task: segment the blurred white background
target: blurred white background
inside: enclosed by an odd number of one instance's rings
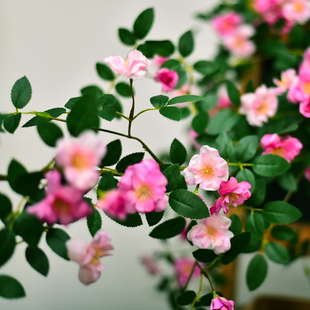
[[[26,75],[32,84],[33,96],[25,111],[42,111],[54,107],[61,107],[72,97],[79,96],[79,89],[90,84],[96,84],[107,90],[108,84],[98,77],[95,68],[95,62],[104,62],[105,57],[117,54],[126,57],[129,49],[120,43],[117,36],[117,28],[122,27],[131,28],[134,20],[140,12],[149,7],[154,7],[156,15],[154,25],[148,36],[151,40],[170,39],[176,43],[179,37],[190,28],[195,31],[196,47],[191,60],[211,59],[216,50],[217,39],[210,26],[194,18],[195,13],[206,11],[220,1],[216,0],[201,1],[197,0],[186,1],[182,0],[137,0],[133,2],[117,0],[112,1],[94,0],[40,0],[0,0],[0,55],[1,59],[0,84],[1,112],[13,112],[14,108],[10,101],[10,90],[16,80]],[[61,259],[46,246],[44,238],[40,241],[40,246],[48,255],[50,262],[50,272],[47,279],[36,272],[29,266],[24,257],[25,245],[19,245],[16,249],[13,259],[0,269],[0,273],[16,277],[25,286],[27,298],[14,301],[0,300],[0,309],[43,309],[47,310],[60,309],[122,309],[149,310],[168,309],[165,298],[154,290],[156,280],[150,277],[140,265],[139,256],[160,247],[159,243],[147,236],[151,229],[147,225],[132,229],[124,228],[103,216],[103,227],[110,235],[115,248],[114,255],[103,259],[106,268],[98,282],[87,287],[81,284],[77,279],[78,265]],[[15,158],[25,165],[30,171],[44,166],[55,154],[55,150],[43,144],[34,128],[19,128],[13,137],[9,133],[1,134],[0,161],[0,174],[4,174],[11,159]],[[188,146],[187,134],[184,122],[179,123],[167,120],[153,112],[140,117],[133,123],[133,134],[145,141],[156,153],[169,147],[175,137]],[[245,285],[245,268],[250,256],[246,254],[240,262],[240,276],[236,302],[241,304],[252,299],[254,294],[272,291],[275,285],[273,279],[280,279],[279,293],[289,286],[289,293],[307,296],[310,287],[302,273],[301,265],[295,264],[289,269],[275,267],[260,290],[250,294]],[[146,78],[135,82],[137,111],[150,107],[149,98],[161,93],[161,86]],[[85,221],[70,225],[68,231],[71,237],[79,237],[91,240]],[[123,140],[123,155],[142,150],[137,142]],[[12,197],[16,208],[19,201],[18,196],[11,192],[6,183],[0,182],[0,191]],[[126,122],[111,124],[101,120],[101,126],[125,131]],[[118,138],[107,134],[101,134],[103,140],[107,143]],[[129,105],[124,111],[128,115],[130,102],[122,100]],[[30,118],[23,116],[21,124]]]

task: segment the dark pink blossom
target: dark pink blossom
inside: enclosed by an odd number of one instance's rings
[[[210,305],[210,310],[234,310],[234,301],[225,299],[225,298],[217,296],[216,298],[212,299],[211,306]]]
[[[236,28],[242,23],[242,17],[238,13],[232,12],[227,12],[220,15],[216,15],[212,20],[212,25],[218,33],[222,36],[228,36],[235,32]]]
[[[179,78],[177,72],[173,70],[169,70],[168,68],[162,68],[155,74],[154,79],[154,80],[161,83],[163,92],[165,92],[175,89],[173,88],[177,85]]]

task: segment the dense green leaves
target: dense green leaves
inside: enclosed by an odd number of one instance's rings
[[[6,298],[9,299],[21,298],[26,296],[23,286],[15,278],[5,275],[0,275],[0,297]]]
[[[49,247],[58,255],[63,258],[67,260],[69,260],[67,250],[66,243],[70,238],[70,237],[64,230],[56,228],[50,228],[46,235],[46,241]]]
[[[193,291],[186,291],[177,297],[177,303],[180,305],[188,305],[192,303],[196,296],[196,293]]]
[[[119,173],[120,172],[124,173],[127,167],[134,164],[138,163],[142,161],[144,156],[144,153],[140,152],[136,152],[138,153],[133,153],[126,156],[121,159],[118,163],[116,167],[116,169]]]
[[[290,164],[282,157],[276,155],[270,154],[265,154],[267,155],[262,155],[255,158],[253,167],[254,172],[262,176],[269,177],[276,176],[280,175],[284,173],[290,168]]]
[[[256,289],[262,284],[266,277],[268,272],[268,265],[266,260],[262,254],[256,254],[251,260],[247,268],[246,275],[246,282],[248,287],[250,291],[252,291]]]
[[[32,91],[30,83],[26,76],[24,76],[15,82],[11,91],[11,99],[13,104],[16,108],[21,109],[25,107],[28,103],[30,100],[32,95]]]
[[[0,267],[6,263],[10,258],[13,255],[16,243],[15,240],[15,235],[13,231],[8,228],[4,228],[0,230]]]
[[[98,210],[96,209],[94,209],[93,213],[87,217],[87,225],[90,233],[93,237],[95,235],[97,231],[101,229],[102,225],[102,221],[101,216]]]
[[[285,247],[280,244],[276,242],[270,242],[266,244],[265,248],[265,252],[269,259],[274,262],[279,264],[283,264],[285,265],[289,263],[290,261],[290,257],[288,251]]]
[[[180,121],[182,117],[182,115],[181,110],[177,107],[165,107],[167,106],[160,108],[159,113],[160,111],[160,114],[169,119],[176,121]]]
[[[193,193],[183,189],[177,189],[172,192],[169,197],[169,203],[172,209],[177,213],[185,217],[193,219],[202,219],[210,216],[208,208],[202,199],[198,196]]]
[[[268,220],[272,223],[281,224],[286,224],[294,222],[299,219],[302,215],[300,211],[297,208],[290,204],[286,202],[280,201],[274,201],[266,204],[263,209],[262,215]]]
[[[107,166],[111,166],[117,163],[121,157],[122,149],[121,141],[118,139],[119,140],[115,140],[107,144],[107,151],[101,162],[101,167]]]
[[[170,154],[171,162],[177,164],[181,165],[186,161],[187,153],[186,149],[180,141],[176,139],[174,139],[170,147]]]
[[[133,26],[134,34],[138,39],[142,39],[146,37],[146,36],[149,32],[153,24],[154,18],[154,10],[153,8],[149,8],[145,10],[136,18],[136,19]]]
[[[258,140],[257,136],[253,135],[251,136],[247,136],[241,139],[235,149],[235,153],[237,160],[241,161],[242,162],[246,162],[254,157],[255,153],[256,153],[258,144]]]
[[[229,109],[227,109],[220,112],[216,115],[212,119],[209,124],[208,131],[209,135],[215,135],[219,134],[224,131],[227,131],[231,129],[235,126],[239,119],[239,116],[235,114],[235,112]]]
[[[40,119],[38,122],[37,126],[37,130],[41,138],[48,146],[55,147],[58,139],[62,138],[63,136],[62,130],[57,125],[46,120]]]
[[[40,248],[31,246],[27,246],[25,254],[27,260],[31,267],[35,269],[37,271],[44,276],[47,276],[49,271],[49,264],[48,259],[46,255]]]
[[[153,229],[149,235],[150,237],[158,239],[166,239],[171,238],[181,233],[184,229],[186,225],[186,220],[182,217],[178,217],[166,221],[157,226]]]
[[[118,30],[118,34],[120,39],[123,44],[131,46],[135,44],[136,41],[135,38],[134,34],[132,32],[125,28],[119,28]]]
[[[101,78],[105,80],[112,81],[115,77],[113,72],[107,64],[101,63],[97,62],[99,63],[96,63],[96,69],[98,74]]]
[[[194,48],[194,39],[192,31],[191,30],[186,32],[179,38],[178,48],[180,53],[183,57],[187,57],[188,56],[193,52]]]
[[[160,108],[165,106],[169,99],[169,97],[162,95],[157,95],[159,96],[154,96],[150,98],[150,101],[154,108]]]
[[[245,231],[246,231],[251,233],[251,239],[250,243],[251,245],[255,244],[262,238],[264,231],[264,221],[260,213],[255,212],[255,213],[249,215],[246,221],[245,226]]]

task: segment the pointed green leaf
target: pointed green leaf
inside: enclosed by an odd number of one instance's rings
[[[163,217],[164,213],[165,212],[149,212],[151,213],[146,213],[146,218],[149,226],[153,226],[159,223]]]
[[[196,101],[195,104],[196,107],[199,112],[203,112],[211,110],[214,106],[215,107],[218,101],[218,96],[216,95],[207,95],[204,100]]]
[[[164,176],[165,176],[168,181],[168,183],[166,187],[166,192],[170,192],[171,191],[177,189],[178,186],[180,181],[180,169],[178,164],[173,164],[175,165],[171,165],[164,170],[163,171]]]
[[[194,69],[198,72],[204,75],[211,75],[218,72],[221,69],[219,65],[215,62],[203,60],[201,61],[199,61],[194,64]]]
[[[253,169],[255,173],[262,176],[269,177],[278,176],[283,174],[289,169],[291,165],[283,158],[279,156],[271,154],[265,154],[267,155],[263,155],[256,157],[253,163]]]
[[[199,261],[200,262],[205,263],[209,263],[214,261],[218,256],[219,255],[215,254],[213,250],[209,249],[198,249],[192,253],[195,259]]]
[[[288,172],[284,174],[277,178],[277,180],[279,184],[284,190],[291,191],[296,191],[298,186],[297,183],[296,179],[292,173]]]
[[[264,221],[260,213],[255,212],[255,213],[249,215],[246,221],[245,226],[245,231],[250,232],[251,234],[251,239],[250,244],[252,245],[257,243],[263,236],[265,227],[264,226]]]
[[[116,116],[116,110],[112,108],[103,108],[102,110],[98,111],[98,115],[99,117],[108,121],[112,121]]]
[[[95,85],[90,85],[81,89],[80,91],[83,96],[90,96],[96,99],[97,98],[105,93],[103,91],[99,86]]]
[[[37,130],[41,138],[48,146],[55,147],[57,143],[58,140],[63,137],[63,134],[61,129],[55,124],[45,120],[41,119],[40,119],[37,126]]]
[[[114,80],[115,76],[113,72],[107,64],[101,63],[97,62],[99,63],[96,63],[96,69],[98,74],[101,78],[105,80],[110,81]]]
[[[118,34],[120,41],[124,44],[129,46],[133,46],[135,43],[136,42],[134,34],[127,29],[125,28],[119,28],[118,30]]]
[[[153,8],[149,8],[140,13],[139,15],[136,19],[133,26],[134,34],[138,39],[142,39],[146,37],[152,27],[154,19],[154,10]]]
[[[6,130],[10,133],[13,134],[15,132],[19,125],[21,118],[21,113],[16,113],[18,114],[10,115],[9,115],[4,118],[3,125]]]
[[[7,215],[11,213],[12,209],[12,204],[9,198],[5,195],[1,193],[0,194],[0,219],[5,219]]]
[[[105,108],[111,108],[115,102],[116,101],[116,97],[112,94],[104,94],[102,95],[96,99],[96,102],[98,106],[98,109]]]
[[[182,293],[182,294],[177,297],[177,303],[180,305],[188,305],[192,303],[196,297],[196,293],[195,292],[190,290],[191,291],[186,291]]]
[[[161,115],[162,115],[167,118],[176,121],[180,121],[182,116],[181,110],[177,107],[161,107],[159,111]]]
[[[5,299],[10,299],[21,298],[26,296],[25,291],[22,285],[15,278],[5,275],[0,275],[0,297],[7,298]]]
[[[111,217],[107,214],[108,218],[109,217],[114,221],[119,224],[126,227],[137,227],[142,225],[143,223],[140,215],[138,212],[133,214],[128,214],[126,220],[119,220]]]
[[[29,102],[31,98],[32,94],[32,91],[30,83],[26,76],[23,77],[16,81],[11,91],[11,99],[13,104],[16,108],[21,109],[25,107]]]
[[[116,170],[119,172],[124,173],[127,167],[134,164],[138,163],[142,161],[145,153],[139,152],[135,153],[133,153],[126,156],[121,159],[116,166]]]
[[[115,88],[118,94],[124,97],[129,97],[133,96],[131,94],[130,85],[128,83],[122,82],[120,82],[116,84]]]
[[[217,135],[224,131],[227,131],[233,128],[237,123],[239,119],[239,115],[236,115],[234,111],[228,109],[220,112],[216,115],[211,120],[208,127],[208,134],[213,135]]]
[[[291,227],[283,225],[277,225],[272,228],[271,233],[274,238],[285,241],[290,240],[294,238],[298,235],[296,231],[294,231]]]
[[[203,100],[208,100],[208,98],[206,97],[195,95],[180,95],[182,96],[177,96],[172,98],[168,101],[167,105],[172,105],[180,103],[191,102]]]
[[[259,206],[264,200],[265,199],[266,187],[266,183],[264,179],[262,178],[260,179],[255,179],[255,189],[248,201],[249,204],[255,207],[255,206]]]
[[[94,209],[93,213],[87,217],[87,225],[90,233],[93,237],[97,232],[97,231],[101,229],[102,225],[102,219],[100,214],[98,210],[96,209]]]
[[[117,180],[113,177],[112,172],[106,172],[101,178],[98,185],[98,189],[102,191],[107,191],[117,187]]]
[[[276,242],[270,242],[266,244],[265,248],[265,252],[269,259],[274,262],[280,264],[286,265],[290,262],[290,258],[288,250],[283,246],[280,244]]]
[[[0,230],[0,267],[4,265],[11,257],[13,255],[16,243],[15,239],[15,235],[13,231],[12,230],[7,228],[4,228]]]
[[[122,149],[121,141],[118,139],[107,144],[107,151],[101,162],[101,167],[107,166],[111,166],[117,163],[121,157]]]
[[[171,238],[181,233],[184,229],[186,225],[186,220],[182,217],[178,217],[171,219],[164,222],[154,228],[149,235],[150,237],[158,239],[166,239]]]
[[[27,170],[23,167],[24,166],[14,159],[9,164],[7,176],[10,187],[16,192],[19,193],[19,189],[20,190],[17,183],[21,176],[25,175],[27,174]]]
[[[183,57],[187,57],[188,56],[193,52],[194,48],[194,39],[193,34],[191,30],[189,30],[182,35],[179,40],[178,47],[180,53]]]
[[[181,165],[185,162],[187,157],[187,153],[186,149],[180,141],[175,138],[172,143],[170,147],[170,155],[171,161],[172,163]]]
[[[63,108],[51,108],[53,109],[49,109],[44,112],[35,112],[35,115],[37,115],[24,124],[22,127],[28,127],[35,126],[37,125],[39,120],[43,118],[46,119],[50,120],[50,117],[52,117],[56,118],[65,113],[67,109]]]
[[[257,136],[253,135],[251,136],[247,136],[241,139],[235,149],[235,153],[237,160],[241,161],[241,162],[245,163],[251,159],[253,158],[256,153],[258,144],[258,140]]]
[[[227,92],[230,100],[233,104],[234,106],[238,108],[240,105],[240,94],[238,90],[235,86],[231,81],[227,81],[226,84]]]
[[[217,148],[221,157],[231,160],[234,160],[235,158],[234,152],[235,154],[235,152],[233,143],[231,139],[227,134],[226,132],[222,132],[216,139]]]
[[[237,182],[246,181],[251,184],[252,188],[251,186],[250,191],[251,193],[255,191],[256,183],[254,175],[250,170],[245,168],[246,169],[241,170],[237,173],[236,178],[239,181]]]
[[[58,255],[63,258],[67,260],[69,260],[68,254],[67,251],[66,243],[70,238],[70,237],[64,230],[57,228],[50,228],[46,235],[46,241],[49,247]]]
[[[209,120],[209,116],[208,113],[204,112],[200,112],[195,115],[195,116],[192,120],[192,127],[196,133],[201,134],[202,134],[205,132],[208,125]]]
[[[169,99],[169,97],[162,95],[157,95],[159,96],[154,96],[150,98],[150,101],[154,108],[160,108],[165,106]]]
[[[27,260],[31,267],[35,269],[37,271],[44,276],[47,276],[49,271],[49,263],[48,259],[46,255],[40,248],[31,246],[27,246],[25,254]]]
[[[252,291],[256,289],[262,284],[266,277],[268,272],[268,265],[266,260],[262,254],[256,254],[251,260],[247,268],[246,275],[246,282],[248,287],[250,291]]]
[[[230,216],[231,224],[229,228],[230,231],[235,235],[237,235],[241,233],[243,227],[242,222],[240,218],[237,214],[234,214]]]

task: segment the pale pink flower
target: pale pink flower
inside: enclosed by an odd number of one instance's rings
[[[310,167],[307,167],[304,172],[304,175],[309,182],[310,180]]]
[[[160,273],[160,269],[153,256],[145,254],[146,255],[141,256],[141,261],[144,266],[145,266],[147,270],[150,274],[155,275],[159,273]]]
[[[284,0],[255,0],[255,1],[253,6],[256,11],[261,14],[266,21],[267,23],[272,25],[276,23],[280,18],[283,18],[282,10],[281,5],[283,1]]]
[[[302,88],[300,83],[297,83],[297,85],[295,85],[289,88],[289,90],[287,94],[287,99],[288,99],[290,103],[297,104],[306,100],[307,98],[307,97]]]
[[[252,25],[247,25],[243,24],[243,25],[238,26],[236,30],[231,34],[228,36],[223,38],[223,43],[227,50],[228,50],[233,54],[240,57],[247,58],[251,56],[255,51],[256,49],[255,44],[251,41],[249,39],[254,33],[255,32],[254,27],[250,26]]]
[[[127,213],[133,213],[136,211],[143,213],[154,212],[152,211],[160,212],[164,210],[169,199],[165,193],[168,182],[166,178],[160,170],[159,166],[153,159],[148,159],[136,164],[129,166],[120,180],[118,186],[125,200]]]
[[[306,118],[310,118],[310,97],[308,98],[302,102],[301,103],[299,106],[299,110],[301,114],[305,116]]]
[[[303,24],[307,22],[307,21],[310,17],[310,13],[309,2],[305,0],[291,0],[284,3],[282,9],[283,14],[285,19],[292,22],[296,22],[300,24]]]
[[[218,33],[222,36],[226,36],[231,35],[242,22],[242,16],[234,12],[228,12],[220,15],[216,15],[212,20],[212,25]]]
[[[97,183],[99,176],[99,172],[95,167],[100,164],[101,160],[106,152],[106,147],[97,135],[92,131],[85,131],[78,138],[68,137],[62,139],[57,143],[58,153],[56,157],[56,164],[63,167],[65,176],[69,183],[77,188],[85,191],[90,189]]]
[[[196,140],[196,139],[199,135],[199,134],[195,132],[191,127],[189,130],[189,137],[190,141],[193,145],[195,148],[195,149],[199,150],[201,147],[201,146]]]
[[[138,50],[132,50],[128,55],[127,59],[125,60],[120,56],[110,56],[105,58],[105,62],[107,62],[111,69],[116,72],[129,78],[136,80],[148,75],[147,67],[152,63]]]
[[[294,69],[289,69],[287,70],[282,72],[281,75],[281,80],[275,79],[273,79],[273,81],[277,86],[277,88],[275,90],[276,94],[279,95],[283,94],[285,92],[291,87],[295,86],[298,82],[298,78]]]
[[[268,118],[274,116],[276,112],[278,106],[277,99],[275,92],[273,88],[267,88],[264,84],[256,89],[255,93],[248,93],[241,96],[241,106],[238,113],[245,115],[250,125],[255,126],[262,126],[264,122],[268,122]]]
[[[286,136],[281,138],[279,135],[275,134],[267,134],[262,137],[260,144],[265,151],[261,154],[274,154],[280,156],[284,158],[289,162],[293,160],[300,152],[301,148],[303,147],[301,142],[297,139],[289,136]]]
[[[159,67],[169,59],[169,57],[165,57],[157,55],[155,55],[154,58],[153,62],[156,67]]]
[[[93,210],[83,199],[83,192],[71,186],[61,184],[61,176],[60,172],[56,170],[52,170],[46,174],[47,183],[46,192],[46,197],[38,203],[27,208],[27,212],[35,215],[42,221],[44,221],[51,225],[59,221],[62,225],[67,225],[72,222],[85,217],[91,214]]]
[[[188,167],[183,170],[183,174],[188,185],[192,185],[199,184],[202,189],[207,190],[213,191],[218,190],[222,181],[227,181],[229,173],[228,168],[228,164],[224,159],[220,157],[218,151],[214,148],[205,145],[200,148],[200,153],[193,156],[190,161]]]
[[[161,83],[163,92],[167,92],[174,89],[174,88],[177,84],[179,79],[177,72],[173,70],[169,70],[168,68],[162,68],[155,74],[154,79],[154,80]]]
[[[211,306],[210,305],[210,310],[234,310],[234,301],[225,299],[225,298],[217,296],[216,298],[212,299]]]
[[[216,254],[221,254],[226,252],[230,249],[231,245],[230,240],[233,236],[233,233],[229,229],[231,224],[231,220],[225,216],[221,214],[216,213],[202,220],[198,220],[196,225],[188,232],[187,237],[193,244],[199,248],[204,249],[213,249]]]
[[[229,209],[229,204],[235,207],[244,203],[244,201],[250,198],[251,194],[249,190],[251,188],[251,184],[245,181],[238,182],[236,178],[231,177],[229,181],[222,181],[220,187],[218,191],[221,196],[217,200],[213,206],[210,209],[211,214],[218,213],[223,208],[224,214],[228,213]]]
[[[68,251],[68,255],[71,260],[77,262],[80,266],[79,275],[79,279],[83,284],[88,285],[96,281],[100,278],[101,273],[105,268],[99,259],[104,256],[112,255],[110,251],[114,249],[110,242],[110,238],[108,234],[102,230],[99,230],[95,235],[93,241],[89,245],[86,240],[80,239],[71,239],[66,242],[66,244]]]
[[[180,257],[175,260],[174,265],[177,275],[177,279],[180,286],[183,287],[185,286],[188,280],[192,270],[195,263],[195,259],[186,257]],[[195,266],[194,271],[192,275],[192,279],[200,277],[200,270],[198,266]]]

